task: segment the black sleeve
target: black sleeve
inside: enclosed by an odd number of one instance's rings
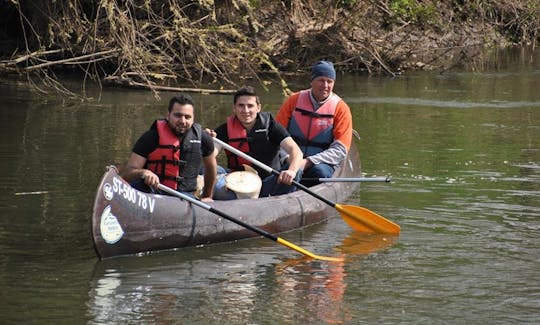
[[[201,143],[202,157],[206,157],[213,153],[214,149],[214,143],[211,136],[206,132],[204,131],[202,132]]]
[[[228,137],[227,128],[227,124],[225,123],[223,124],[222,124],[217,128],[215,129],[216,135],[217,138],[222,141],[226,143],[228,143]]]
[[[279,123],[277,123],[273,117],[270,119],[269,130],[269,137],[271,142],[278,146],[279,146],[282,141],[286,138],[290,136],[289,132]]]
[[[156,148],[159,143],[159,139],[158,134],[156,129],[151,128],[151,129],[147,131],[138,139],[133,148],[132,152],[137,154],[143,157],[147,158],[150,153]]]

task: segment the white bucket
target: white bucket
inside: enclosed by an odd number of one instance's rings
[[[258,198],[262,185],[262,181],[258,175],[251,172],[243,171],[236,171],[228,174],[225,178],[227,188],[235,192],[238,199],[249,199]]]

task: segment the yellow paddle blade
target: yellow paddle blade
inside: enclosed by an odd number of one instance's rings
[[[336,204],[335,207],[341,215],[344,220],[354,229],[360,232],[375,233],[394,234],[396,235],[400,233],[400,226],[369,210],[365,208],[357,206]]]
[[[330,257],[317,255],[310,252],[302,248],[279,237],[277,237],[277,242],[294,250],[314,259],[324,260],[329,261],[334,261],[339,262],[344,261],[344,258],[338,257]]]

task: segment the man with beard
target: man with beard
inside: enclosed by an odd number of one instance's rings
[[[160,192],[157,189],[159,182],[182,193],[193,195],[197,188],[197,177],[204,164],[204,188],[200,196],[201,201],[212,202],[213,189],[216,179],[217,164],[213,141],[210,135],[202,130],[200,124],[194,122],[194,103],[189,95],[182,94],[170,99],[167,115],[165,119],[156,120],[149,129],[139,138],[135,144],[122,176],[126,181],[131,182],[133,187],[146,192]]]

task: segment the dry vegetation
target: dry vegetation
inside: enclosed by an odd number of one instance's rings
[[[4,0],[0,6],[0,19],[3,25],[0,31],[1,53],[0,72],[26,75],[36,88],[45,92],[54,90],[75,96],[84,96],[85,83],[89,81],[149,88],[156,93],[161,90],[179,90],[178,85],[191,85],[186,91],[227,92],[226,88],[235,88],[244,78],[257,79],[263,86],[270,82],[278,82],[287,91],[284,73],[302,72],[318,59],[333,60],[342,71],[395,74],[410,69],[448,69],[474,60],[487,48],[514,44],[535,46],[540,37],[540,3],[536,0],[451,0],[447,1],[423,0],[264,1],[252,0],[201,0],[195,1],[151,0],[67,0],[45,1]],[[79,71],[83,77],[82,94],[66,88],[60,74],[71,70]]]

